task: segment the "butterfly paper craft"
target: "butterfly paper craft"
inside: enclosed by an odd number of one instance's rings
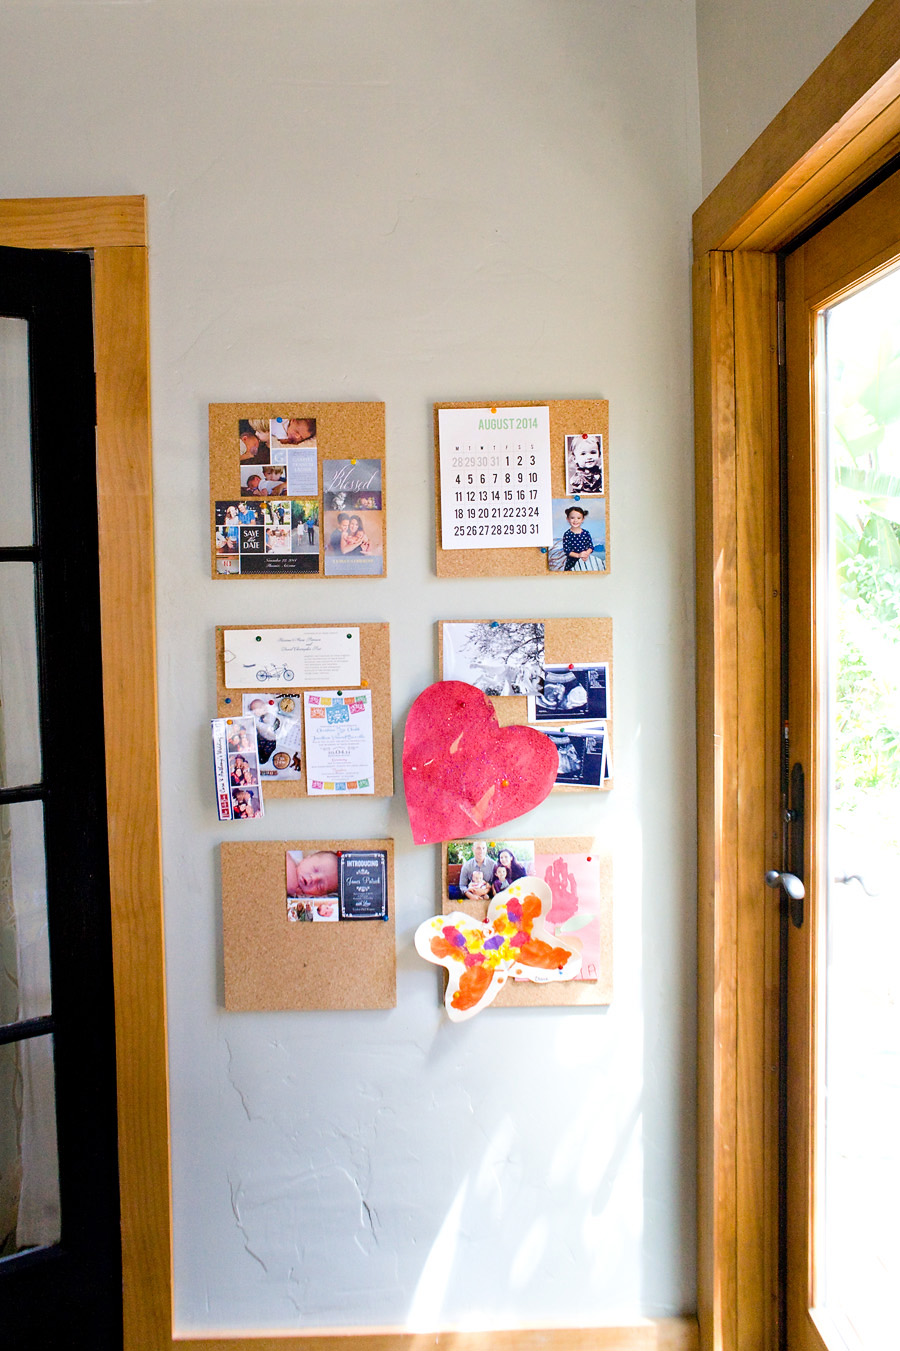
[[[549,931],[544,916],[554,903],[549,885],[535,877],[524,877],[490,900],[485,923],[460,910],[431,918],[416,929],[415,948],[424,959],[445,966],[449,975],[444,1004],[451,1021],[465,1021],[492,1002],[510,976],[541,983],[575,978],[581,969],[582,943],[577,939],[556,937]]]

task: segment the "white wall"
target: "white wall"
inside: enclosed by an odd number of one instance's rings
[[[169,984],[177,1327],[186,1330],[370,1325],[590,1324],[693,1309],[693,933],[692,501],[688,289],[689,213],[700,196],[694,14],[690,1],[496,0],[151,0],[143,4],[26,3],[4,7],[0,47],[3,196],[145,193],[149,200],[164,836]],[[602,800],[562,795],[507,829],[510,835],[594,832],[615,849],[615,1000],[610,1010],[495,1010],[455,1028],[440,1013],[436,975],[412,951],[414,927],[437,907],[438,849],[412,847],[402,801],[276,803],[241,838],[391,834],[397,840],[398,1008],[389,1014],[224,1014],[216,846],[239,832],[215,821],[208,744],[215,623],[385,619],[391,623],[396,745],[410,700],[435,677],[433,624],[437,618],[588,613],[611,614],[615,625],[616,789]],[[388,579],[376,582],[258,581],[216,584],[208,576],[206,403],[279,398],[386,400],[391,513]],[[436,399],[607,396],[611,405],[613,575],[606,578],[440,582],[433,576],[431,403]]]
[[[696,11],[701,128],[703,197],[709,193],[866,9],[870,0],[736,0],[697,0]]]

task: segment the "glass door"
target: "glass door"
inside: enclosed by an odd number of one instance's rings
[[[900,184],[891,179],[786,258],[788,480],[787,484],[789,755],[805,772],[802,867],[807,892],[802,911],[794,906],[788,939],[787,1172],[788,1345],[883,1351],[900,1345],[894,1300],[900,1277],[900,1010],[900,369]]]
[[[11,1351],[79,1344],[106,1351],[121,1345],[121,1293],[116,1151],[115,1070],[105,790],[90,257],[83,255],[0,249],[0,770],[0,1343]]]

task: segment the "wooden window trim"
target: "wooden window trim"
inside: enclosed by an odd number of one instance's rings
[[[779,732],[777,285],[774,253],[822,217],[900,151],[900,0],[875,0],[694,215],[694,284],[698,761],[698,1305],[702,1351],[774,1350],[778,1343],[777,1124],[778,904],[762,885],[766,869],[781,866],[777,752]]]

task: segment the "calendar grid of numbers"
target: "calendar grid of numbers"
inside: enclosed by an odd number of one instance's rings
[[[549,406],[438,410],[442,549],[446,550],[519,548],[551,545],[553,540],[549,417]]]

